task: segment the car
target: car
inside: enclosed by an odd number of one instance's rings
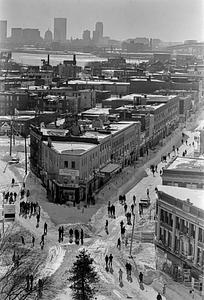
[[[15,164],[19,163],[19,158],[12,158],[9,162],[8,160],[8,164]]]
[[[148,208],[150,205],[150,199],[146,198],[142,198],[144,199],[140,199],[139,204],[139,206],[142,206],[144,208]]]

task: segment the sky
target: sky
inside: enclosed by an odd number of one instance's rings
[[[123,40],[138,37],[159,38],[164,41],[183,41],[189,39],[195,39],[199,41],[204,41],[204,0],[0,0],[0,20],[7,20],[8,24],[8,37],[12,27],[32,28],[38,28],[41,32],[41,36],[44,37],[44,33],[48,28],[53,31],[54,17],[63,17],[67,18],[67,38],[81,38],[83,30],[89,29],[92,32],[97,21],[103,22],[104,26],[104,36],[109,36],[114,39]]]

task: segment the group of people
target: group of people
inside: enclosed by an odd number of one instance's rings
[[[112,268],[113,256],[111,253],[108,257],[108,255],[105,256],[106,270],[111,269]]]
[[[8,193],[3,192],[3,197],[6,203],[12,204],[15,203],[17,197],[17,193],[16,192],[12,193],[14,192],[6,192]]]

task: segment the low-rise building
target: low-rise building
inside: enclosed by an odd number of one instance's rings
[[[163,185],[174,186],[190,188],[195,189],[204,189],[204,159],[202,158],[180,157],[176,157],[172,163],[166,168],[163,170],[162,179],[162,183]]]
[[[109,179],[112,173],[119,171],[124,165],[128,165],[138,157],[140,142],[140,122],[117,122],[111,123],[107,126],[101,126],[101,123],[93,119],[94,126],[77,125],[80,123],[75,119],[69,117],[62,127],[51,126],[36,128],[38,127],[31,127],[30,136],[30,165],[31,169],[37,176],[41,178],[47,189],[48,193],[54,201],[65,202],[72,199],[76,202],[83,200],[87,197],[90,198],[94,191]],[[70,194],[66,190],[71,190],[72,196],[65,197],[63,193]],[[59,172],[59,169],[69,169],[65,170]]]
[[[157,187],[158,189],[157,209],[156,222],[156,239],[155,243],[157,251],[157,267],[173,276],[177,281],[188,282],[194,281],[195,288],[199,288],[199,283],[202,283],[204,260],[204,191],[172,186],[167,186],[163,185]]]

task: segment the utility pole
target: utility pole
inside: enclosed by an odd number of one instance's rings
[[[12,120],[10,120],[10,157],[12,154],[12,141],[13,127]]]
[[[25,151],[24,149],[25,155],[25,173],[27,176],[27,151],[26,138],[26,134],[25,137]]]
[[[3,196],[2,209],[3,209],[2,214],[3,219],[2,222],[2,229],[4,235],[5,230],[5,226],[4,221],[5,223],[4,209],[4,194]]]

